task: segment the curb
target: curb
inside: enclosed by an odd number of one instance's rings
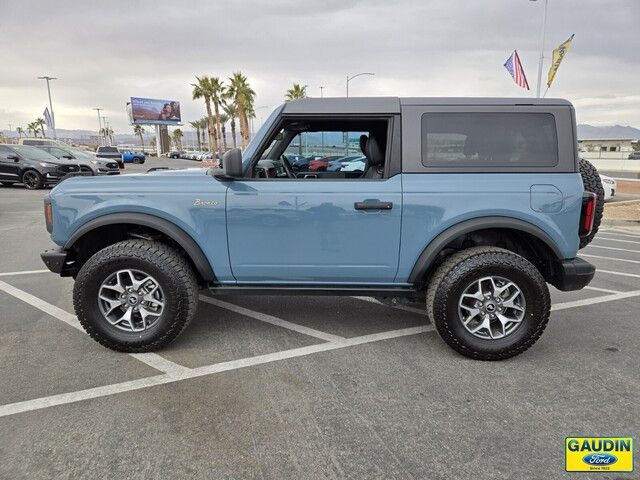
[[[640,220],[626,219],[602,219],[601,226],[609,227],[616,226],[631,226],[636,227],[640,226]]]

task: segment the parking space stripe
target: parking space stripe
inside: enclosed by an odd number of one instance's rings
[[[580,253],[580,257],[585,257],[610,260],[625,262],[637,264],[640,264],[640,261],[636,260],[632,260],[614,257],[603,256]]]
[[[617,251],[621,251],[633,253],[640,253],[640,250],[632,249],[627,249],[616,247],[611,247],[599,245],[590,244],[588,248],[595,248],[611,250]]]
[[[640,290],[636,290],[634,291],[624,292],[592,298],[555,304],[551,306],[551,311],[561,310],[571,308],[586,306],[601,303],[640,296]]]
[[[634,274],[630,273],[613,271],[607,270],[597,269],[596,272],[598,273],[602,273],[616,275],[625,276],[635,278],[640,278],[640,274]]]
[[[612,238],[598,234],[597,240],[612,241],[625,243],[640,244],[640,241],[628,240],[624,239]]]
[[[602,292],[615,294],[624,292],[617,290],[606,289],[606,288],[595,287],[588,285],[590,286],[585,286],[584,288],[588,290],[598,291]]]
[[[290,322],[280,318],[252,310],[214,298],[204,295],[200,295],[200,300],[205,302],[263,322],[291,330],[306,335],[324,340],[328,342],[345,339],[343,337],[324,332],[314,329]]]
[[[422,310],[417,308],[411,307],[404,305],[388,305],[379,301],[373,297],[361,296],[354,296],[350,298],[352,298],[372,303],[409,312],[425,316],[426,314],[426,306],[424,310]]]
[[[76,316],[58,307],[13,286],[3,281],[0,281],[0,290],[22,301],[63,322],[84,333],[84,330],[78,321]],[[172,375],[180,374],[189,369],[168,360],[155,353],[143,353],[141,354],[129,354],[129,355],[159,371]]]
[[[169,375],[165,374],[109,385],[13,403],[0,406],[0,417],[8,416],[16,414],[108,396],[120,393],[138,390],[150,387],[208,375],[282,360],[310,355],[316,353],[338,349],[433,331],[433,326],[421,326],[385,332],[339,340],[293,349],[200,367],[186,371],[180,375]]]
[[[51,272],[48,270],[45,269],[41,270],[32,270],[22,271],[10,272],[0,273],[0,277],[11,276],[17,275],[36,274],[48,272]]]
[[[606,230],[601,230],[598,232],[605,232],[609,234],[610,235],[615,235],[634,238],[640,238],[640,235],[636,234],[630,234],[630,233],[618,230],[610,229],[604,229]]]

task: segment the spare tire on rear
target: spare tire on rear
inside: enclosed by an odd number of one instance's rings
[[[579,248],[584,248],[592,241],[598,231],[602,219],[604,207],[604,190],[601,179],[595,166],[585,159],[579,159],[579,166],[585,191],[591,192],[596,194],[597,198],[594,222],[592,231],[588,236],[580,238]]]

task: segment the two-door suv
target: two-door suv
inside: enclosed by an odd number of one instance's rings
[[[596,171],[577,157],[575,112],[570,102],[562,100],[443,98],[327,98],[294,100],[276,108],[242,153],[237,148],[224,154],[223,169],[165,170],[136,175],[72,179],[55,188],[45,200],[46,227],[59,248],[41,254],[45,264],[54,272],[75,278],[74,305],[80,323],[95,340],[110,348],[133,353],[158,349],[176,338],[196,313],[199,287],[216,294],[292,294],[357,295],[425,302],[426,313],[445,342],[465,356],[488,360],[509,358],[529,348],[542,334],[551,312],[547,282],[562,290],[577,290],[591,282],[595,267],[576,256],[579,248],[591,241],[600,220],[602,191]],[[364,170],[313,171],[291,167],[294,157],[366,156]]]

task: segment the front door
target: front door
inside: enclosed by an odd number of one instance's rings
[[[18,156],[15,152],[9,148],[4,146],[0,146],[0,181],[10,181],[15,182],[19,180],[20,164],[13,159],[7,158],[10,156]]]
[[[227,193],[227,219],[229,254],[233,274],[238,283],[327,284],[379,284],[392,283],[397,273],[401,224],[401,183],[400,174],[388,179],[336,179],[311,177],[294,179],[244,179],[231,182]]]

